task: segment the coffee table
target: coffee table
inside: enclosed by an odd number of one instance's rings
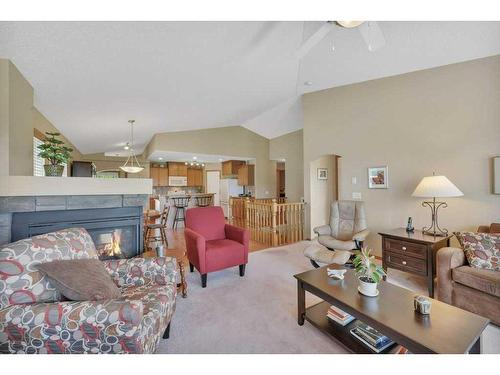
[[[490,320],[483,317],[433,299],[430,315],[422,315],[414,311],[413,300],[416,293],[382,280],[378,287],[380,293],[378,297],[365,297],[357,291],[357,278],[353,270],[347,270],[344,280],[335,280],[327,276],[326,267],[342,270],[343,266],[331,265],[294,275],[298,285],[298,324],[303,325],[305,320],[335,339],[352,352],[359,353],[375,353],[350,334],[350,329],[356,326],[358,319],[381,332],[414,353],[480,353],[480,336]],[[326,315],[330,305],[334,305],[358,318],[344,327],[329,320]],[[305,296],[306,290],[324,301],[305,309]],[[390,352],[390,347],[381,353]]]

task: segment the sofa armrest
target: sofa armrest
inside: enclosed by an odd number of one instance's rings
[[[195,266],[201,274],[206,273],[206,261],[205,263],[206,255],[206,241],[205,237],[198,233],[188,228],[185,228],[184,233],[185,237],[186,247],[188,258],[191,264]]]
[[[249,242],[249,231],[243,228],[237,227],[229,224],[225,224],[225,232],[226,238],[240,243],[245,246],[248,250]]]
[[[352,239],[355,241],[365,241],[367,236],[369,235],[370,231],[367,229],[365,229],[355,234]]]
[[[330,225],[323,225],[321,226],[315,227],[313,230],[316,234],[320,236],[325,235],[331,235],[331,229]]]
[[[52,303],[42,303],[22,305],[12,305],[0,310],[0,353],[137,353],[142,352],[140,325],[143,317],[143,306],[142,301],[110,300],[100,301],[72,301]]]
[[[168,283],[176,283],[177,277],[177,263],[175,258],[169,257],[162,258],[158,257],[152,258],[145,258],[135,257],[137,258],[109,260],[103,261],[105,267],[108,271],[116,284],[120,287],[127,286],[138,286],[152,283],[160,285],[164,285]]]
[[[453,287],[452,272],[453,269],[463,265],[465,261],[465,254],[461,248],[448,247],[444,247],[439,249],[436,256],[436,263],[437,285],[438,299],[449,304],[452,304],[452,291]]]

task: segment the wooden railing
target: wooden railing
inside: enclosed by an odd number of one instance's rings
[[[231,214],[231,222],[236,225],[248,228],[250,232],[252,240],[274,246],[300,241],[304,239],[304,203],[286,203],[286,198],[253,199],[247,198],[233,198],[230,200]]]

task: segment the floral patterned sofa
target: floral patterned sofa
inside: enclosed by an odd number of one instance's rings
[[[37,271],[36,264],[58,260],[98,258],[94,243],[86,230],[81,228],[71,228],[22,240],[0,247],[0,353],[153,353],[162,335],[168,337],[171,318],[175,309],[177,268],[175,258],[140,258],[109,260],[103,262],[112,278],[122,291],[122,297],[115,300],[85,301],[65,301],[41,272]]]

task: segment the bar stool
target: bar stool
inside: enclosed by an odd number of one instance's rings
[[[174,220],[173,227],[175,230],[177,228],[178,222],[183,222],[185,221],[184,216],[185,218],[185,208],[188,207],[190,197],[173,197],[172,200],[173,200],[174,206],[176,209]]]
[[[167,221],[170,208],[169,206],[165,206],[161,214],[160,219],[160,223],[148,224],[146,223],[145,227],[144,236],[144,246],[146,251],[147,251],[149,243],[153,241],[161,241],[166,249],[168,248],[168,242],[165,230],[167,226]],[[156,236],[156,230],[159,230],[160,236]]]
[[[195,199],[195,205],[198,207],[206,207],[211,205],[212,203],[212,195],[204,195],[202,196],[196,196]]]

